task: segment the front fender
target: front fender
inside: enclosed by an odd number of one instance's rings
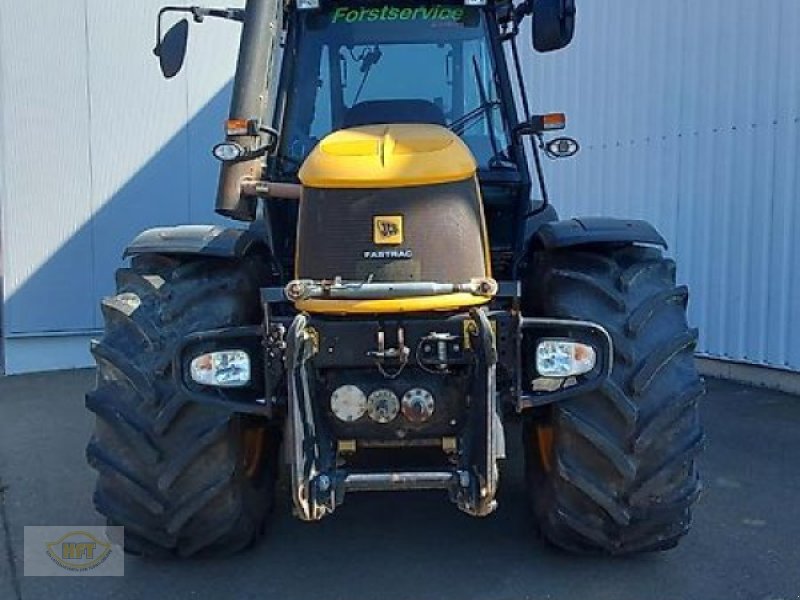
[[[650,223],[639,220],[629,220],[600,217],[582,217],[568,220],[546,223],[539,228],[533,237],[534,248],[542,248],[546,250],[594,244],[618,244],[637,243],[648,244],[667,248],[667,242]]]
[[[265,243],[255,232],[245,229],[227,228],[209,225],[180,225],[182,226],[156,228],[147,230],[139,234],[124,250],[124,258],[137,255],[154,253],[163,254],[194,255],[235,259],[243,257],[257,246],[261,246]]]

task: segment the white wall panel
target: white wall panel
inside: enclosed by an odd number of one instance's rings
[[[23,342],[8,345],[8,371],[31,369],[35,336],[73,334],[77,337],[102,326],[97,300],[114,289],[113,271],[122,264],[121,251],[134,235],[147,227],[212,220],[218,165],[210,155],[211,145],[222,138],[222,121],[226,116],[240,25],[212,19],[191,28],[189,53],[184,72],[169,82],[162,79],[153,53],[156,14],[163,2],[151,0],[124,3],[95,0],[13,2],[0,0],[0,106],[2,173],[0,191],[3,274],[5,281],[3,335]],[[76,356],[74,343],[47,344],[53,356],[43,357],[42,366],[88,364],[89,354],[84,347]],[[243,6],[243,0],[235,0],[228,5]]]
[[[0,42],[3,58],[3,118],[1,142],[4,147],[4,204],[3,237],[5,261],[5,333],[89,328],[93,325],[92,274],[89,268],[93,251],[90,236],[81,233],[91,216],[91,183],[89,170],[89,119],[85,38],[85,10],[82,2],[53,3],[47,0],[32,0],[13,4],[4,1]],[[46,279],[39,276],[44,268],[51,274]]]
[[[679,278],[692,287],[691,318],[701,329],[701,351],[713,356],[800,370],[800,345],[790,343],[800,332],[800,278],[794,270],[800,259],[800,181],[800,75],[796,64],[800,51],[800,1],[775,0],[766,11],[761,3],[744,0],[709,0],[705,2],[641,0],[633,4],[622,0],[579,2],[579,27],[574,44],[563,52],[531,58],[528,70],[537,111],[564,110],[569,114],[569,132],[582,142],[583,152],[572,161],[547,164],[552,195],[563,216],[598,214],[648,219],[658,226],[669,242],[679,265]]]
[[[158,224],[186,222],[189,216],[188,139],[186,130],[188,93],[185,72],[168,81],[163,79],[152,51],[154,44],[154,17],[162,4],[161,0],[138,0],[134,3],[88,0],[87,20],[91,123],[90,128],[93,220],[87,225],[91,228],[96,249],[93,255],[94,298],[110,294],[114,288],[113,272],[121,263],[121,256],[126,243],[143,230]],[[95,326],[100,327],[102,322],[98,310],[95,314]]]
[[[5,152],[5,146],[2,141],[2,135],[0,135],[0,374],[3,373],[6,352],[4,340],[5,322],[4,289],[5,285],[4,276],[6,269],[7,254],[4,250],[3,230],[5,187],[7,182]],[[2,41],[0,40],[0,131],[4,131],[6,127],[5,114],[4,91],[2,82],[5,81],[4,70],[4,51]],[[2,36],[4,16],[4,5],[0,2],[0,38]]]
[[[571,48],[551,55],[533,56],[522,43],[536,111],[565,110],[570,118],[569,132],[581,140],[583,151],[573,160],[546,164],[553,198],[563,216],[603,214],[650,219],[664,233],[679,264],[679,277],[692,287],[691,318],[702,329],[701,350],[710,355],[800,370],[800,274],[800,129],[800,1],[773,0],[770,10],[751,0],[674,1],[579,0],[579,30]],[[81,335],[100,326],[96,298],[110,291],[122,246],[138,231],[151,225],[211,221],[218,168],[208,150],[221,136],[235,60],[239,25],[211,20],[191,29],[186,71],[170,82],[162,81],[152,52],[155,14],[162,1],[147,0],[125,3],[95,0],[0,2],[0,190],[3,275],[5,286],[4,334],[24,341],[25,359],[7,364],[32,369],[32,336],[55,332]],[[41,365],[72,365],[89,359],[86,352],[80,358],[49,356]],[[59,352],[70,344],[50,344],[48,352]]]

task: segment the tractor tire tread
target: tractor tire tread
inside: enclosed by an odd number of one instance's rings
[[[275,479],[274,460],[268,462],[258,477],[252,479],[244,474],[242,431],[251,422],[223,407],[199,403],[187,397],[176,384],[172,369],[173,357],[183,336],[196,331],[260,323],[262,318],[258,291],[269,277],[260,261],[249,258],[236,263],[215,259],[197,259],[155,255],[134,256],[131,267],[117,271],[118,293],[100,304],[106,325],[103,338],[91,347],[98,365],[98,387],[86,396],[86,408],[96,415],[96,426],[86,452],[89,464],[99,472],[93,502],[110,524],[125,526],[125,551],[145,556],[182,557],[197,555],[223,555],[239,551],[253,543],[261,533],[271,505]]]
[[[530,499],[542,534],[551,544],[569,551],[621,555],[664,550],[674,547],[690,528],[691,510],[702,490],[694,460],[705,444],[697,407],[705,389],[692,360],[699,333],[686,325],[687,288],[675,284],[675,263],[653,248],[628,246],[542,252],[531,264],[523,294],[523,311],[539,316],[590,321],[602,325],[611,335],[616,357],[611,375],[599,388],[553,404],[546,412],[524,422],[523,432]],[[552,428],[554,464],[549,467],[536,445],[534,429],[543,423]]]

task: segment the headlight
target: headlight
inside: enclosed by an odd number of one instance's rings
[[[540,376],[547,377],[564,377],[580,375],[590,372],[596,364],[596,351],[590,346],[576,342],[561,340],[543,340],[538,343],[536,354],[536,369]]]
[[[192,360],[190,368],[191,378],[196,382],[204,385],[227,388],[242,387],[248,384],[251,378],[251,368],[249,355],[241,350],[226,350],[201,355]]]
[[[240,144],[233,142],[224,142],[215,146],[212,151],[215,158],[222,162],[233,162],[238,160],[244,156],[246,152],[244,148]]]

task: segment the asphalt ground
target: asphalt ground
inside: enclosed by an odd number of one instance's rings
[[[729,600],[797,600],[800,596],[800,398],[712,380],[702,409],[709,442],[701,461],[706,489],[696,509],[693,531],[675,551],[626,559],[575,557],[553,550],[538,539],[526,510],[518,444],[512,444],[497,514],[485,519],[473,519],[458,512],[441,493],[351,495],[335,515],[318,524],[304,524],[291,517],[284,487],[268,537],[251,551],[226,560],[153,561],[127,557],[124,578],[23,577],[23,525],[99,525],[103,522],[92,506],[93,472],[85,465],[84,450],[93,422],[83,405],[83,394],[94,384],[91,370],[50,374],[0,378],[0,520],[0,600],[55,598],[197,598],[354,599],[424,599]],[[508,438],[515,443],[519,435],[513,425]]]

